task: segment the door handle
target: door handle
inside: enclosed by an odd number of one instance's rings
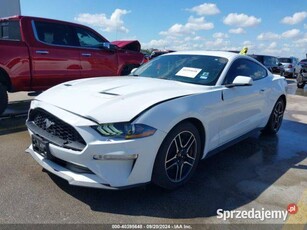
[[[82,53],[81,55],[85,57],[91,57],[93,55],[90,53]]]
[[[49,54],[49,51],[43,50],[37,50],[36,53],[39,54]]]

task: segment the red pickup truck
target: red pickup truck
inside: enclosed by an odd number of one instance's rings
[[[144,55],[140,53],[140,43],[137,41],[119,41],[111,42],[92,29],[83,25],[55,20],[34,17],[20,16],[0,19],[0,115],[6,109],[8,102],[8,97],[7,92],[28,91],[41,91],[60,83],[70,80],[89,77],[105,76],[128,75],[132,69],[141,65],[144,60]]]

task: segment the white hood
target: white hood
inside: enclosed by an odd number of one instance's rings
[[[64,83],[50,89],[38,96],[36,100],[42,101],[78,115],[89,118],[98,122],[98,123],[121,122],[129,121],[146,109],[162,101],[186,95],[189,95],[206,91],[209,87],[178,82],[174,81],[148,78],[138,77],[103,77],[99,78],[95,78],[78,80]]]

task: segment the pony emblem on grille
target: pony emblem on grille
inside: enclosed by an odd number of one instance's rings
[[[44,121],[46,128],[47,129],[49,129],[52,125],[56,124],[55,123],[51,121],[50,121],[47,117]]]

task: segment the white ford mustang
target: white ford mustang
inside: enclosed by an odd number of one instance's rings
[[[200,159],[207,157],[221,149],[242,139],[255,130],[274,134],[280,129],[286,104],[286,83],[284,77],[274,76],[262,65],[253,59],[246,56],[233,53],[212,51],[213,52],[176,52],[161,56],[136,69],[131,76],[83,79],[64,83],[50,89],[40,95],[32,102],[27,122],[27,126],[33,142],[27,150],[43,168],[75,185],[111,189],[125,188],[151,182],[168,189],[174,189],[186,183],[194,173]]]

